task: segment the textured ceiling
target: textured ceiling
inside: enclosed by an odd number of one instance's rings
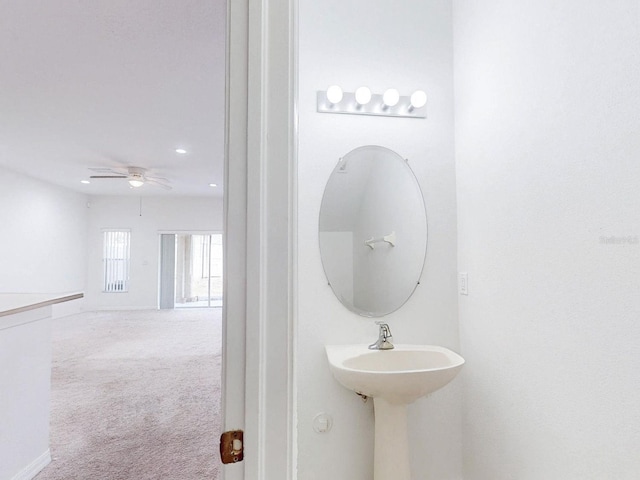
[[[66,0],[0,1],[0,165],[78,191],[90,194],[130,195],[222,195],[224,140],[224,75],[225,0],[118,0],[96,1]],[[132,190],[125,180],[95,179],[87,186],[79,182],[92,174],[89,167],[117,167],[134,166],[148,168],[149,174],[167,178],[174,188],[169,192],[149,185]],[[178,155],[175,148],[185,148],[188,154]],[[209,183],[218,183],[218,188],[209,188]]]

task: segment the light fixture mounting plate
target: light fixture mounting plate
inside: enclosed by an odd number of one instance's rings
[[[387,106],[383,104],[383,94],[372,94],[371,99],[366,105],[359,105],[355,99],[355,93],[351,92],[344,92],[342,100],[334,104],[328,100],[326,91],[317,91],[317,112],[322,113],[328,113],[379,116],[414,118],[427,118],[427,110],[426,105],[419,108],[411,107],[411,96],[400,96],[398,103],[393,106]]]

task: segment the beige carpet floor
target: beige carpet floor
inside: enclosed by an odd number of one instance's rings
[[[88,312],[53,321],[52,410],[51,415],[51,450],[53,461],[37,476],[36,480],[193,480],[216,479],[219,471],[218,437],[220,433],[221,309],[185,309],[166,311]]]

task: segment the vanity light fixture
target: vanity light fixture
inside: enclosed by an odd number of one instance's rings
[[[334,113],[381,116],[419,118],[426,118],[426,107],[427,97],[425,92],[421,90],[414,91],[412,95],[401,95],[397,89],[390,88],[380,94],[373,93],[368,87],[359,87],[353,92],[345,92],[339,85],[332,85],[325,91],[317,91],[317,111],[321,113]]]

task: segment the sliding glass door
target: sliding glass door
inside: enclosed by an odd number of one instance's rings
[[[162,234],[161,239],[161,253],[160,308],[222,307],[222,275],[223,269],[222,234]]]

